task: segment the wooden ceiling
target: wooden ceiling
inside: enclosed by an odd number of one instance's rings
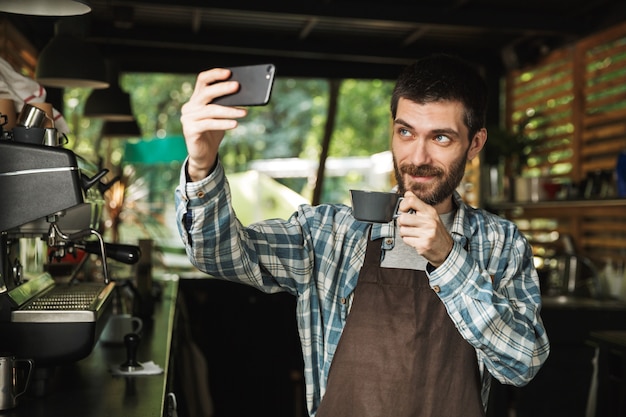
[[[395,78],[400,68],[415,59],[431,52],[450,52],[484,64],[495,73],[532,62],[548,51],[615,24],[626,21],[626,1],[622,0],[350,0],[310,0],[284,1],[232,0],[219,2],[215,0],[90,0],[92,12],[80,18],[59,18],[67,21],[73,19],[88,23],[83,36],[106,56],[116,61],[120,71],[193,73],[209,67],[271,62],[277,65],[279,76],[351,77],[362,78]],[[57,18],[5,14],[39,50],[52,38]]]

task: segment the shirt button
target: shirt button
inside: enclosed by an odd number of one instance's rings
[[[387,245],[391,245],[393,242],[393,238],[387,238],[385,241],[385,242]]]
[[[347,298],[343,297],[340,298],[340,303],[344,305],[347,303]]]
[[[206,194],[202,191],[200,191],[196,194],[198,198],[203,198],[205,195]]]
[[[435,293],[439,293],[440,291],[440,287],[437,285],[433,286],[432,288]]]

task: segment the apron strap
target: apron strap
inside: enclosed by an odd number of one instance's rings
[[[380,265],[382,252],[382,248],[383,238],[372,240],[370,236],[368,236],[368,242],[364,261],[364,265],[374,265],[376,266]]]

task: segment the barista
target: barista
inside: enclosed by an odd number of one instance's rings
[[[243,228],[233,211],[229,186],[217,153],[226,130],[234,129],[247,110],[211,104],[213,99],[237,91],[237,82],[218,82],[229,78],[229,70],[213,69],[199,74],[194,93],[183,107],[181,120],[189,156],[184,165],[176,195],[178,226],[192,263],[212,276],[250,285],[268,293],[285,291],[297,297],[297,320],[304,358],[308,409],[311,416],[464,416],[484,416],[492,376],[504,383],[522,386],[533,378],[548,356],[549,343],[539,315],[541,296],[529,244],[511,222],[465,204],[455,190],[464,174],[465,163],[478,155],[488,138],[485,127],[486,85],[473,66],[452,56],[436,55],[419,60],[401,73],[391,98],[393,124],[392,149],[398,192],[404,196],[397,219],[388,224],[371,224],[355,220],[348,206],[330,204],[301,206],[288,220],[268,220]]]

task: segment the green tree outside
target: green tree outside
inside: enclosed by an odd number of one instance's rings
[[[166,220],[167,205],[173,205],[173,190],[177,184],[181,160],[155,166],[129,165],[124,162],[124,149],[127,143],[181,136],[180,109],[191,96],[195,82],[195,75],[164,74],[122,74],[119,81],[121,88],[130,94],[133,111],[142,132],[142,138],[101,138],[102,121],[83,117],[84,104],[91,89],[66,89],[64,115],[70,128],[68,147],[95,164],[109,168],[113,172],[108,176],[120,175],[128,181],[125,199],[126,221],[138,221],[142,223],[142,234],[147,237],[164,233],[160,224]],[[228,132],[220,150],[220,157],[227,171],[233,173],[247,170],[251,161],[261,159],[298,157],[315,161],[319,158],[324,127],[327,115],[329,82],[323,79],[279,78],[275,82],[270,103],[266,106],[249,108],[249,113],[236,130]],[[342,80],[336,124],[328,156],[335,157],[365,156],[388,150],[390,137],[389,101],[393,84],[386,80]],[[328,192],[323,195],[336,200],[338,188],[347,194],[347,186],[339,179],[326,179]],[[286,182],[298,192],[302,192],[302,182]]]

